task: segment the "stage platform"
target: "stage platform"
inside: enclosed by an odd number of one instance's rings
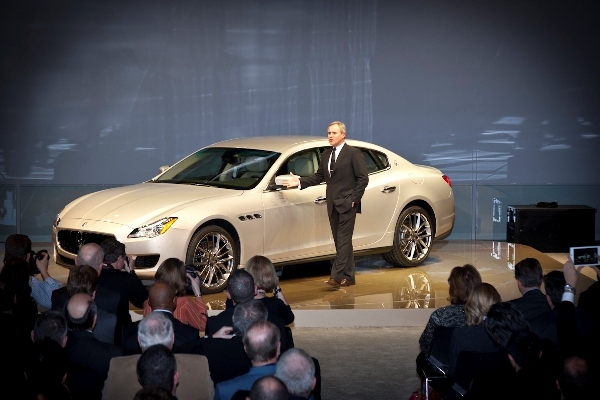
[[[496,241],[441,241],[435,242],[431,254],[425,263],[419,267],[403,268],[392,267],[379,256],[357,257],[356,285],[335,290],[328,289],[323,283],[329,276],[330,262],[325,262],[285,267],[281,272],[280,283],[283,292],[297,317],[293,327],[396,326],[424,326],[434,309],[448,305],[448,276],[453,267],[470,263],[478,269],[484,281],[495,286],[504,301],[520,297],[514,277],[514,265],[524,258],[533,257],[539,260],[545,273],[561,269],[567,254],[544,254],[528,246]],[[211,315],[218,313],[224,306],[226,297],[224,293],[203,296]],[[595,274],[591,268],[584,268],[577,290],[579,294],[595,281]],[[50,276],[66,284],[68,269],[51,262]],[[34,243],[34,250],[53,248],[47,243]],[[136,319],[141,317],[141,310],[132,308],[131,312]],[[150,285],[153,280],[147,279],[143,282]]]

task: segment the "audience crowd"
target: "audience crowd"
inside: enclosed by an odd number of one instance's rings
[[[29,238],[24,235],[12,235],[6,240],[4,264],[0,273],[0,337],[3,345],[0,381],[14,399],[181,399],[283,398],[302,399],[320,399],[320,372],[318,361],[305,354],[287,359],[285,378],[275,378],[281,354],[292,350],[296,353],[288,324],[294,321],[294,316],[281,291],[273,265],[266,257],[253,257],[253,275],[242,269],[233,272],[228,281],[226,311],[208,319],[197,275],[187,272],[184,263],[177,259],[166,259],[157,270],[154,283],[147,288],[137,276],[133,259],[127,256],[125,245],[114,239],[107,239],[99,245],[91,243],[81,246],[64,287],[48,273],[49,256],[45,250],[34,254]],[[143,309],[143,319],[133,322],[129,310],[131,305]]]
[[[126,255],[125,246],[114,239],[81,247],[64,287],[48,274],[48,252],[32,252],[30,239],[23,235],[11,235],[6,242],[4,265],[0,273],[0,330],[3,359],[0,380],[15,399],[321,399],[320,362],[295,346],[289,326],[295,317],[281,290],[273,264],[264,256],[251,257],[246,268],[233,271],[228,279],[226,309],[219,314],[208,318],[198,276],[187,272],[183,261],[168,258],[157,270],[154,283],[147,289],[135,273],[134,261]],[[417,372],[423,382],[422,391],[438,398],[593,399],[593,385],[598,374],[600,319],[600,281],[581,294],[575,307],[576,290],[581,268],[568,261],[562,269],[544,275],[539,261],[528,257],[515,265],[515,281],[521,297],[504,303],[494,286],[483,281],[477,269],[470,264],[453,268],[448,279],[450,305],[434,310],[419,340],[421,354],[416,358]],[[132,323],[130,305],[143,309],[143,319]],[[600,279],[600,268],[592,266]]]

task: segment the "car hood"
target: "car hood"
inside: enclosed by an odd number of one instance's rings
[[[149,223],[163,217],[171,216],[175,212],[192,204],[210,199],[240,196],[244,191],[202,186],[160,183],[144,183],[135,185],[115,188],[93,193],[78,199],[67,205],[60,215],[62,220],[73,220],[100,221],[124,225],[134,228],[142,224]]]

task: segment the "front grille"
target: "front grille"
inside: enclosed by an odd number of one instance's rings
[[[141,268],[139,269],[149,268],[153,268],[157,264],[160,257],[160,255],[145,255],[143,256],[137,256],[135,260],[135,268]]]
[[[72,254],[77,254],[80,247],[85,244],[92,243],[100,244],[106,238],[114,238],[114,235],[109,235],[97,233],[71,230],[60,230],[57,235],[57,242],[60,248]]]

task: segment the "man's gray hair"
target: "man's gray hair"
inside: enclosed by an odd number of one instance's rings
[[[174,335],[173,325],[170,319],[161,312],[159,311],[153,311],[140,321],[138,328],[138,339],[142,352],[151,346],[161,344],[171,349]]]
[[[313,388],[313,380],[315,376],[315,365],[313,359],[302,349],[295,347],[284,352],[280,357],[276,365],[276,371],[275,376],[284,382],[290,394],[308,398]]]
[[[102,265],[104,257],[104,253],[100,245],[93,243],[89,243],[84,245],[80,248],[76,257],[76,265],[87,265],[92,266],[94,269],[98,270],[101,265]]]
[[[268,316],[268,312],[265,305],[259,300],[254,299],[243,303],[235,305],[232,321],[234,332],[238,335],[243,336],[252,324],[258,321],[266,321]]]

